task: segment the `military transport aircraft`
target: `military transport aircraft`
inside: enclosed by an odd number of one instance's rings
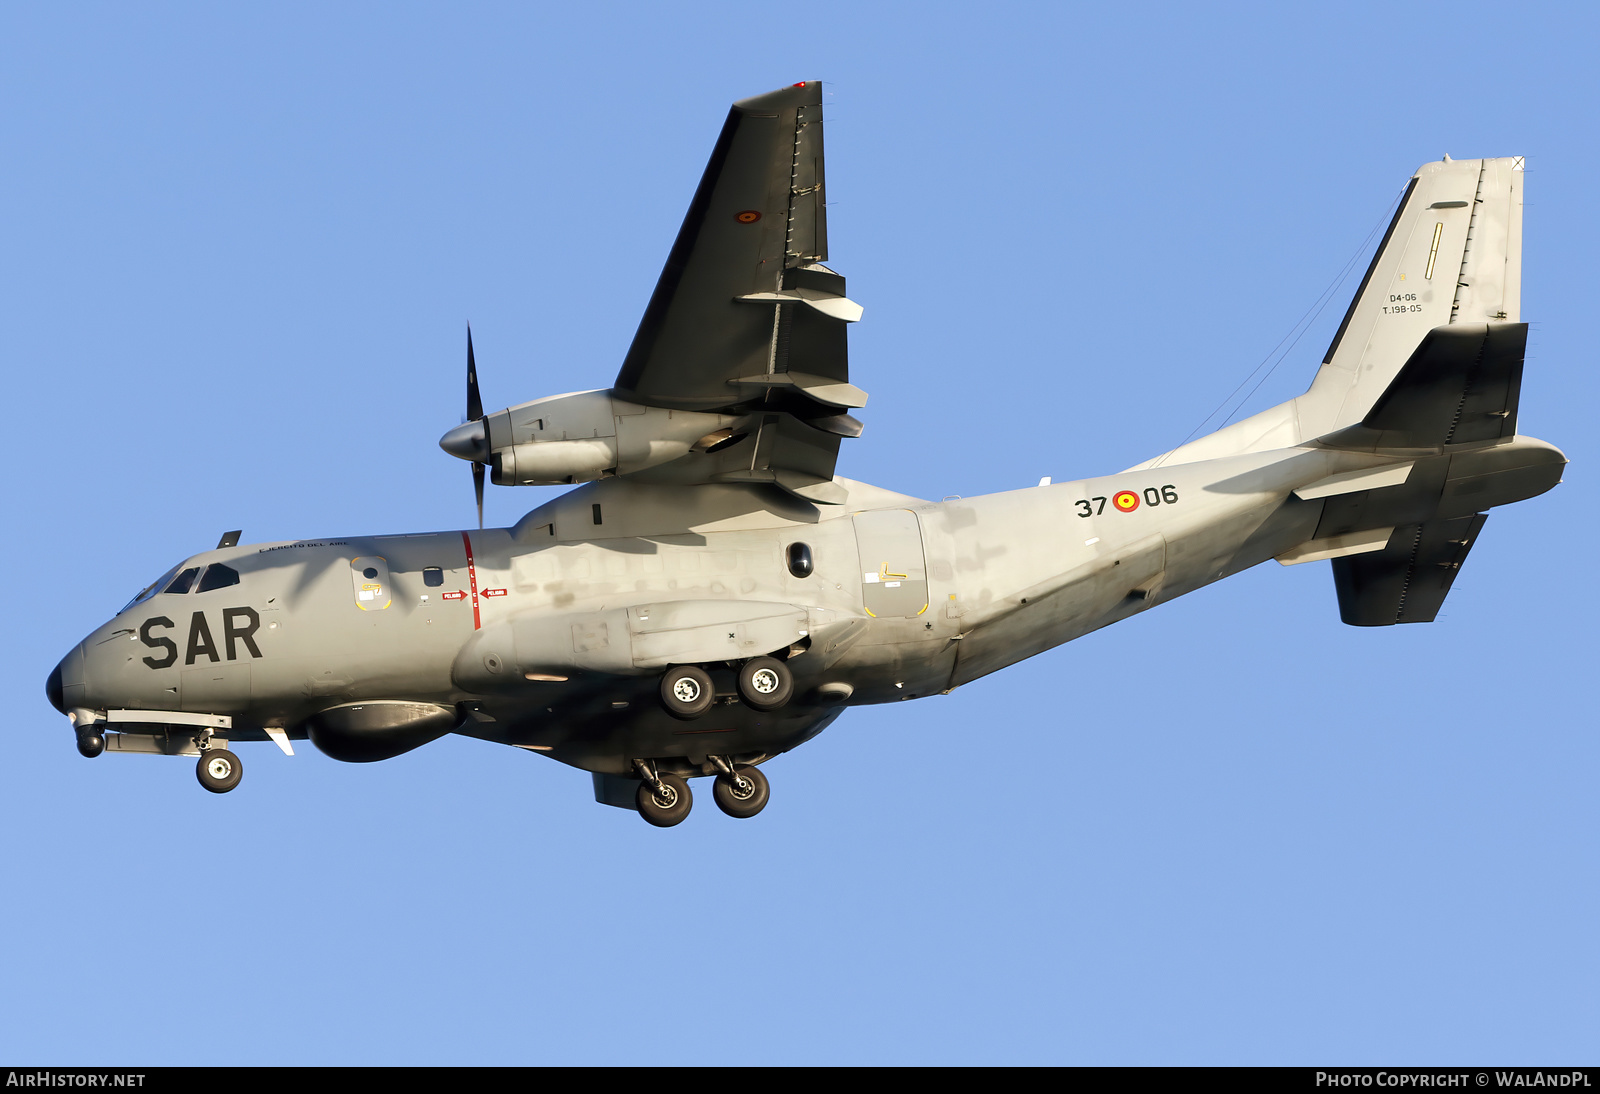
[[[1307,393],[1115,475],[933,503],[836,476],[836,458],[868,396],[849,381],[846,329],[863,314],[828,260],[820,84],[807,81],[733,105],[614,385],[483,413],[468,332],[467,423],[444,434],[442,448],[472,464],[479,506],[478,530],[315,539],[240,546],[237,533],[173,567],[68,653],[48,678],[48,700],[70,718],[84,756],[110,751],[197,756],[200,784],[222,794],[242,776],[232,742],[273,740],[286,754],[302,738],[341,761],[388,759],[453,732],[542,754],[592,773],[596,798],[668,827],[690,812],[689,778],[711,776],[716,805],[735,818],[760,813],[770,792],[760,764],[816,736],[847,707],[934,696],[1269,559],[1288,565],[1330,560],[1342,620],[1371,627],[1433,620],[1491,508],[1538,495],[1560,482],[1566,458],[1553,445],[1518,434],[1517,410],[1527,328],[1519,316],[1524,161],[1517,158],[1436,161],[1418,169]],[[580,484],[504,529],[481,528],[484,472],[498,485]]]

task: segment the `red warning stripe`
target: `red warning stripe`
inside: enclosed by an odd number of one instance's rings
[[[471,597],[474,616],[474,629],[481,629],[481,621],[478,590],[476,580],[474,558],[468,531],[463,531],[462,536],[465,547]]]

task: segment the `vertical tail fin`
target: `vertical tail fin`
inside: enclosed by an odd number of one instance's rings
[[[1291,446],[1361,422],[1433,328],[1453,324],[1517,323],[1520,317],[1523,157],[1431,162],[1417,170],[1307,393],[1138,465],[1136,469]]]
[[[1418,170],[1308,392],[1296,400],[1299,439],[1315,437],[1359,422],[1377,401],[1431,329],[1449,324],[1512,323],[1519,322],[1522,218],[1523,159],[1515,158],[1431,162]]]

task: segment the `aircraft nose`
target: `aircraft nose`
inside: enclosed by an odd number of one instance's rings
[[[63,714],[68,713],[68,699],[76,696],[81,697],[84,684],[82,644],[72,649],[49,674],[46,685],[47,698],[53,707]]]

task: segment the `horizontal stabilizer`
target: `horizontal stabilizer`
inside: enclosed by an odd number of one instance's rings
[[[1338,447],[1369,449],[1421,449],[1514,437],[1528,326],[1523,322],[1440,326],[1431,330],[1360,423],[1322,439]]]
[[[1332,563],[1341,616],[1344,623],[1356,626],[1385,626],[1400,623],[1433,622],[1487,516],[1481,513],[1454,519],[1439,519],[1395,528],[1384,551],[1334,558]]]
[[[1337,473],[1295,490],[1294,495],[1304,500],[1309,500],[1405,484],[1416,461],[1406,461],[1402,463]]]
[[[1282,565],[1287,566],[1385,550],[1395,529],[1391,526],[1357,531],[1310,540],[1274,558]]]

